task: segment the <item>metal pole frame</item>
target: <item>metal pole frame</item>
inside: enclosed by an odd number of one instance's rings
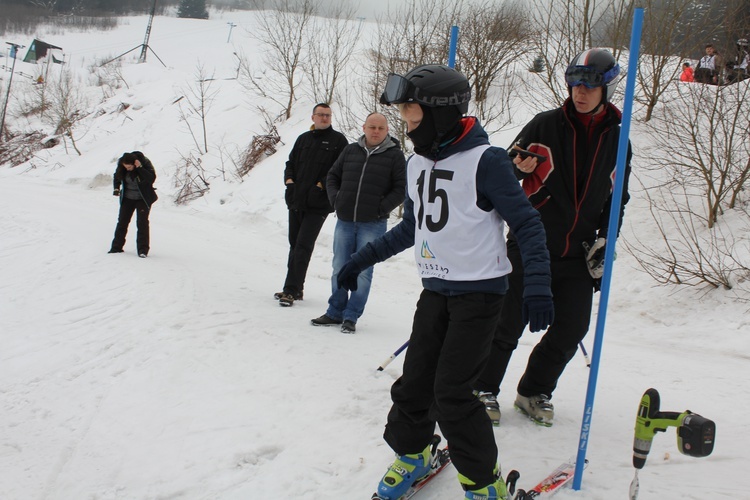
[[[13,43],[9,42],[5,42],[11,46],[11,51],[13,54],[13,62],[11,66],[11,72],[8,83],[5,100],[2,111],[2,115],[0,119],[0,142],[2,142],[4,137],[5,124],[6,112],[9,100],[9,96],[14,73],[14,70],[18,54],[18,50],[24,47],[23,45]]]

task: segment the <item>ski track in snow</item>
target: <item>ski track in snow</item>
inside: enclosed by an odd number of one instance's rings
[[[324,311],[329,280],[331,221],[317,246],[304,301],[281,310],[271,296],[281,278],[287,243],[279,225],[256,214],[238,223],[159,202],[154,208],[152,253],[146,260],[135,256],[132,227],[125,254],[106,254],[116,217],[116,201],[102,190],[35,182],[33,197],[23,192],[24,178],[5,176],[0,186],[0,225],[3,229],[2,274],[4,337],[2,358],[4,439],[0,459],[15,480],[1,483],[4,498],[134,498],[254,498],[292,489],[311,498],[353,498],[352,491],[372,492],[392,454],[380,437],[389,402],[389,387],[400,371],[401,357],[380,374],[373,368],[405,339],[420,285],[411,273],[409,252],[376,269],[372,301],[356,335],[341,335],[336,328],[312,328],[307,321]],[[691,321],[674,319],[684,331],[654,344],[653,313],[632,314],[627,304],[614,304],[599,387],[602,395],[595,408],[586,485],[590,492],[562,492],[558,498],[609,498],[610,490],[625,491],[633,473],[629,463],[633,420],[640,393],[652,384],[662,392],[662,409],[683,411],[683,405],[717,421],[717,449],[709,460],[679,456],[671,433],[657,436],[646,468],[640,473],[642,499],[666,488],[678,488],[689,474],[705,475],[704,468],[732,466],[741,460],[741,447],[729,436],[747,428],[737,416],[713,414],[738,395],[737,373],[747,368],[747,355],[705,342],[706,332],[689,331]],[[528,488],[565,458],[559,450],[575,450],[587,373],[582,357],[575,357],[559,384],[555,425],[550,429],[536,426],[512,409],[512,385],[501,394],[502,424],[495,432],[505,473],[514,467],[523,473],[518,486]],[[419,495],[440,500],[460,496],[454,474],[449,471]],[[727,483],[698,485],[680,498],[735,498],[738,490]],[[712,390],[689,402],[695,381],[712,380]],[[527,333],[516,356],[524,360],[537,337]],[[508,382],[516,380],[523,366],[513,362]]]

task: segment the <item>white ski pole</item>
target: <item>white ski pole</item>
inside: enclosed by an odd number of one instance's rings
[[[408,339],[407,341],[392,354],[383,362],[378,366],[377,371],[383,371],[385,367],[386,367],[403,351],[408,347],[409,341]]]

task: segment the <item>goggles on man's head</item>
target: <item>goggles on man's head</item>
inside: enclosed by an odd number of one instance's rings
[[[414,95],[414,87],[412,83],[402,76],[394,73],[389,73],[384,90],[380,98],[380,103],[388,105],[393,104],[397,104],[405,102]]]
[[[595,69],[587,66],[575,66],[567,70],[565,76],[566,82],[568,86],[573,87],[581,85],[591,89],[601,87],[613,80],[619,73],[619,65],[615,65],[613,68],[602,74]]]

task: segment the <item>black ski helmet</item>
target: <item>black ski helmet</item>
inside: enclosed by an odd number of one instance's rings
[[[443,65],[429,64],[415,67],[403,76],[391,73],[388,77],[384,91],[380,99],[381,104],[396,104],[410,102],[414,102],[430,108],[450,106],[456,106],[462,115],[468,112],[468,105],[471,98],[471,88],[467,79],[464,75],[453,68]]]
[[[467,78],[461,73],[451,67],[435,64],[416,66],[403,76],[392,73],[388,75],[384,91],[380,99],[381,104],[416,103],[422,108],[424,118],[416,129],[407,133],[413,143],[418,154],[435,154],[442,143],[460,128],[461,117],[468,112],[468,107],[471,96],[471,88]]]
[[[606,104],[611,98],[619,81],[618,76],[620,72],[620,68],[612,54],[608,50],[601,48],[592,48],[576,55],[566,69],[565,77],[569,92],[571,95],[573,86],[583,85],[589,88],[605,87],[602,97],[602,104]]]

